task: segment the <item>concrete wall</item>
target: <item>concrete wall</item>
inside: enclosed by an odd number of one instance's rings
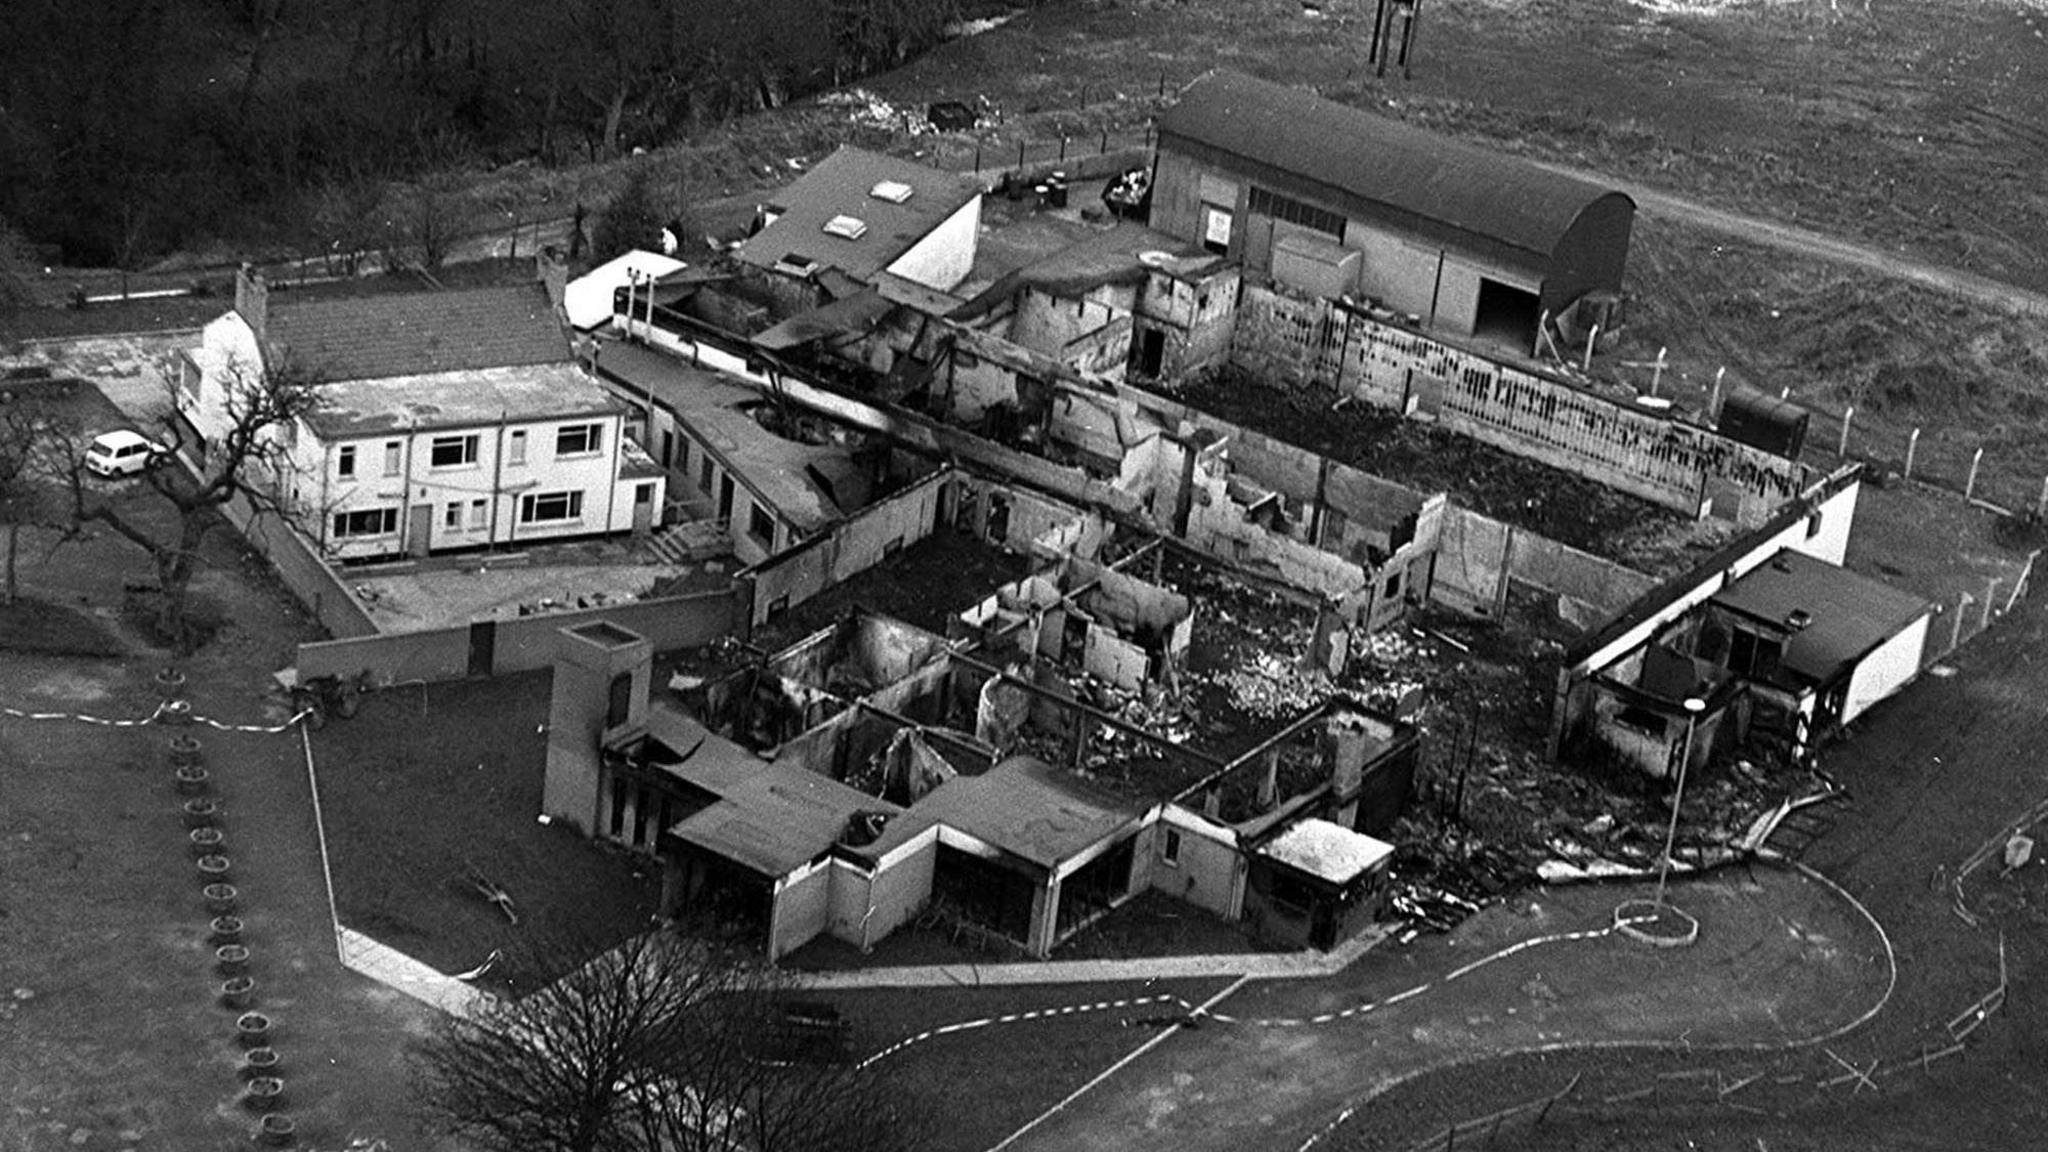
[[[776,880],[768,946],[768,958],[773,961],[803,945],[825,930],[828,924],[835,870],[829,862],[818,862],[801,868]]]
[[[1872,706],[1901,689],[1915,677],[1920,669],[1932,614],[1924,614],[1904,630],[1882,644],[1859,663],[1853,674],[1838,722],[1846,725]]]
[[[909,841],[878,861],[873,873],[865,874],[844,865],[836,878],[830,930],[834,936],[860,947],[869,947],[914,918],[930,902],[939,833],[935,827]]]
[[[1577,601],[1601,617],[1617,614],[1656,586],[1652,577],[1541,536],[1524,532],[1468,509],[1448,506],[1443,513],[1443,528],[1430,597],[1439,604],[1474,615],[1491,616],[1499,610],[1505,591],[1502,581],[1513,581]]]
[[[1166,805],[1152,831],[1151,852],[1140,854],[1140,861],[1149,865],[1148,886],[1230,920],[1241,913],[1243,860],[1233,831],[1177,805]],[[1168,865],[1164,859],[1166,831],[1177,832],[1180,843],[1178,865]]]
[[[751,619],[756,624],[868,569],[890,553],[924,540],[933,530],[943,490],[957,477],[950,465],[859,511],[820,535],[742,570],[740,575],[755,582]]]
[[[225,515],[253,546],[263,553],[298,600],[316,617],[332,638],[343,639],[378,635],[379,629],[350,589],[302,535],[275,513],[257,511],[244,497],[236,496],[222,507]]]
[[[1755,526],[1809,481],[1801,465],[1688,423],[1634,408],[1579,389],[1575,386],[1385,322],[1334,302],[1296,299],[1261,287],[1244,287],[1231,350],[1231,361],[1269,382],[1345,394],[1420,419],[1435,420],[1451,430],[1595,480],[1691,516],[1708,514]]]
[[[511,673],[553,666],[555,630],[601,618],[646,636],[658,651],[697,646],[728,636],[745,636],[750,590],[745,582],[736,582],[727,589],[590,609],[495,621],[493,673]],[[468,675],[469,627],[459,627],[307,643],[299,646],[296,665],[301,678],[369,672],[379,684],[456,679]]]

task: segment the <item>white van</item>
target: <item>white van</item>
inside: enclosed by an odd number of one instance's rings
[[[93,440],[85,456],[85,468],[97,475],[110,478],[135,475],[154,465],[167,451],[164,447],[131,430],[118,430],[101,434]]]

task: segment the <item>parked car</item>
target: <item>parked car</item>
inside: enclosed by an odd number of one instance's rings
[[[85,456],[85,467],[96,475],[112,478],[139,474],[161,461],[168,451],[165,447],[131,430],[118,430],[101,434],[93,440]]]

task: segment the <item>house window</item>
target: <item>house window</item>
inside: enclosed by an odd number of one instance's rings
[[[342,478],[351,478],[355,476],[356,468],[357,450],[354,445],[340,447],[338,455],[337,475]]]
[[[527,524],[580,520],[584,494],[580,491],[571,491],[525,495],[521,498],[520,513],[520,523]]]
[[[1401,590],[1401,575],[1398,571],[1387,577],[1384,590],[1384,599],[1391,600],[1398,598]]]
[[[713,490],[714,470],[714,463],[707,451],[702,456],[700,463],[700,490],[708,497]]]
[[[674,464],[677,471],[687,476],[690,471],[690,442],[686,437],[677,442]]]
[[[655,486],[651,483],[643,483],[635,486],[635,506],[651,505]]]
[[[396,534],[398,522],[398,511],[395,507],[351,512],[335,513],[333,520],[333,537],[338,539]]]
[[[526,459],[527,440],[528,434],[524,429],[511,432],[508,453],[508,462],[515,465],[524,464]]]
[[[1783,639],[1766,635],[1738,626],[1733,629],[1730,642],[1728,668],[1731,672],[1748,679],[1767,680],[1773,677],[1778,670],[1783,648]]]
[[[396,441],[386,442],[384,449],[384,477],[394,477],[400,475],[402,463],[402,442]]]
[[[430,464],[434,469],[474,466],[478,458],[478,436],[474,434],[437,437],[430,442]]]
[[[593,454],[601,450],[602,442],[602,424],[592,423],[565,426],[558,430],[556,452],[557,457],[578,455]]]
[[[487,525],[487,502],[483,499],[475,499],[470,502],[470,517],[469,522],[471,530],[483,530]]]
[[[775,530],[775,523],[771,514],[760,503],[756,502],[751,504],[749,523],[749,535],[765,549],[773,549]]]
[[[1807,520],[1806,531],[1806,538],[1810,540],[1817,536],[1821,530],[1823,522],[1823,512],[1817,509],[1811,513]]]
[[[451,530],[460,530],[462,523],[462,504],[458,502],[451,502],[445,506],[444,515],[444,528]]]
[[[1179,865],[1182,842],[1181,832],[1170,828],[1165,830],[1161,851],[1161,859],[1164,864],[1175,867]]]
[[[1202,238],[1204,247],[1208,250],[1220,254],[1227,254],[1230,246],[1233,220],[1232,211],[1213,205],[1204,204],[1203,209],[1203,219]]]

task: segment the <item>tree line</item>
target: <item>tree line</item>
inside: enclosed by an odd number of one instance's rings
[[[0,190],[0,216],[71,264],[127,266],[214,237],[284,236],[322,202],[363,198],[365,185],[529,157],[548,164],[607,158],[901,64],[940,39],[960,0],[129,0],[84,6],[51,0],[10,0],[0,7]]]

